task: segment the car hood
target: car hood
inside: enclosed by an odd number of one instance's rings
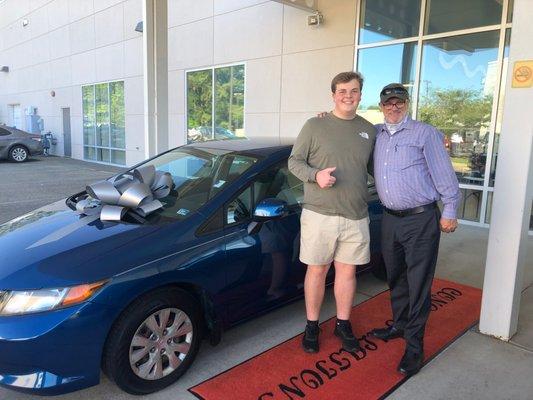
[[[11,290],[34,289],[45,287],[60,287],[92,282],[107,278],[135,266],[131,263],[149,258],[150,250],[144,241],[161,228],[156,225],[149,225],[109,222],[103,222],[93,217],[81,216],[67,208],[63,200],[0,225],[0,290]]]

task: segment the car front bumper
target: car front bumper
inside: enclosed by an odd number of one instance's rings
[[[0,317],[0,386],[19,391],[42,395],[58,395],[88,387],[99,383],[102,350],[110,324],[104,321],[112,321],[114,316],[111,311],[101,305],[88,302],[84,304],[56,311],[20,316]]]

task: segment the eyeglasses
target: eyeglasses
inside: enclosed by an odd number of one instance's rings
[[[385,109],[390,110],[394,108],[395,107],[400,110],[401,108],[402,110],[405,106],[406,102],[402,100],[401,100],[394,103],[390,102],[387,102],[382,104]]]
[[[406,89],[402,87],[394,87],[396,88],[391,88],[383,89],[380,94],[381,96],[385,96],[393,93],[394,94],[404,94],[408,93]]]

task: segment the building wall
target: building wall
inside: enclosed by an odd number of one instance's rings
[[[304,120],[320,111],[331,109],[330,80],[336,73],[353,69],[356,9],[356,0],[318,0],[318,7],[324,15],[325,24],[317,27],[307,25],[307,12],[271,1],[257,0],[168,0],[169,90],[169,144],[173,147],[184,143],[186,139],[185,116],[185,75],[187,70],[241,62],[246,64],[245,129],[247,136],[296,136]],[[22,107],[37,106],[39,115],[45,120],[45,130],[53,132],[58,139],[56,153],[62,155],[63,149],[61,107],[71,107],[72,157],[83,159],[81,85],[124,79],[126,126],[126,164],[131,165],[144,159],[143,85],[142,70],[142,34],[134,30],[136,23],[142,20],[142,0],[6,0],[0,3],[0,64],[9,66],[9,73],[0,72],[0,123],[9,123],[8,105],[20,103]]]

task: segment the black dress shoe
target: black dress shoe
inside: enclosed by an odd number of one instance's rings
[[[391,327],[374,329],[369,333],[375,337],[384,340],[390,340],[403,337],[403,333],[404,334],[403,330],[398,329],[393,326],[389,326]]]
[[[351,326],[350,322],[340,323],[337,322],[334,331],[334,335],[340,338],[342,343],[342,348],[349,352],[356,352],[361,349],[359,343],[357,339],[354,335]]]
[[[302,346],[305,352],[310,353],[319,353],[319,344],[318,340],[319,334],[320,329],[316,326],[311,326],[307,325],[302,339]]]
[[[403,374],[409,377],[418,373],[422,366],[423,362],[424,356],[423,352],[418,353],[414,353],[409,351],[406,351],[400,362],[398,366],[398,371]]]

